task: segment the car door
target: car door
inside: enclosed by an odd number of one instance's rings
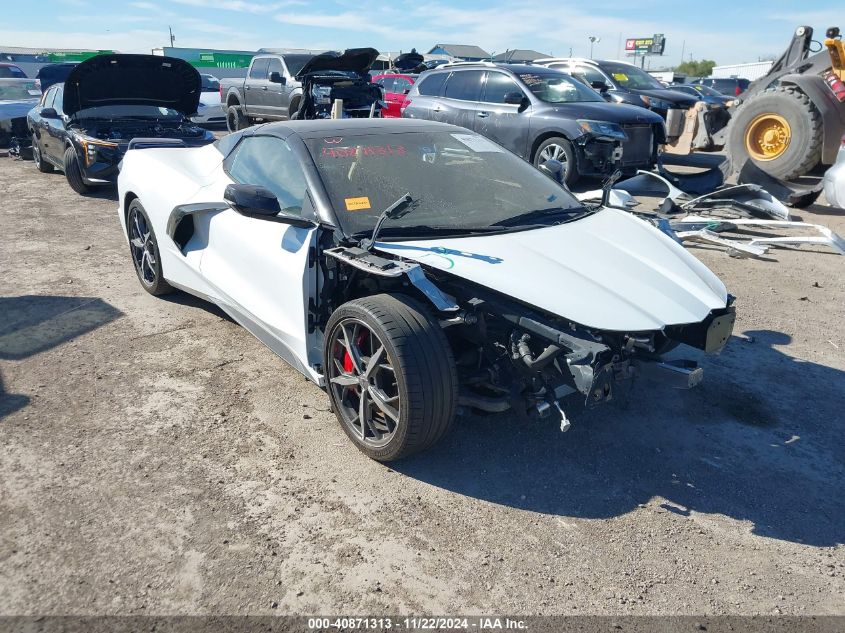
[[[435,72],[423,73],[416,84],[411,96],[409,106],[399,113],[402,117],[434,120],[434,108],[441,108],[442,91],[449,72]]]
[[[267,90],[267,82],[269,62],[269,58],[255,58],[252,63],[248,76],[244,84],[244,95],[247,113],[252,116],[262,116],[266,115],[264,96]]]
[[[528,152],[530,105],[505,103],[505,96],[517,93],[526,98],[525,93],[512,77],[500,71],[488,71],[482,94],[474,120],[474,130],[526,159]]]
[[[64,84],[55,86],[55,94],[52,106],[58,114],[59,118],[47,119],[42,119],[43,124],[42,143],[43,155],[47,157],[48,162],[52,162],[60,166],[63,166],[66,134],[63,108],[62,108],[64,88]]]
[[[389,75],[385,75],[378,78],[378,83],[383,87],[385,99],[387,106],[382,112],[382,117],[399,117],[401,100],[400,98],[405,96],[396,93],[395,87],[397,80],[396,76]]]
[[[269,78],[272,73],[278,73],[281,77],[285,77],[285,69],[280,59],[276,58],[270,58],[268,63],[267,78],[266,84],[262,89],[262,94],[264,102],[265,114],[277,118],[287,118],[289,114],[289,94],[287,90],[287,86],[280,83],[270,81]]]
[[[308,365],[307,316],[308,300],[313,294],[316,277],[309,265],[309,250],[316,240],[316,229],[300,228],[268,218],[248,217],[229,208],[208,216],[208,243],[200,262],[201,274],[218,293],[231,315],[276,352],[297,366]],[[263,186],[275,193],[282,208],[291,213],[313,214],[306,190],[306,181],[298,158],[286,141],[277,137],[267,136],[251,136],[243,139],[225,161],[224,169],[234,182]]]
[[[34,109],[30,115],[32,123],[33,133],[36,141],[39,145],[42,157],[47,157],[49,141],[46,131],[46,124],[47,120],[42,118],[40,114],[43,109],[53,107],[56,94],[57,86],[52,86],[44,94],[38,107]]]
[[[447,80],[442,97],[432,109],[432,119],[438,121],[473,129],[485,71],[470,69],[460,69],[452,72]]]

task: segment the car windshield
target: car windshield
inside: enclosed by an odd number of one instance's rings
[[[455,130],[390,134],[380,133],[311,139],[306,141],[345,234],[364,237],[372,230],[380,213],[407,192],[413,199],[413,211],[401,218],[387,221],[380,235],[386,239],[408,237],[455,235],[523,229],[576,219],[589,213],[571,193],[525,161],[485,138],[468,131]]]
[[[182,114],[175,110],[163,107],[139,105],[110,105],[82,109],[75,114],[77,118],[117,120],[133,120],[137,119],[148,120],[176,120],[182,118]]]
[[[217,78],[210,75],[202,75],[202,92],[218,92],[220,88],[219,80]]]
[[[284,55],[284,60],[289,72],[292,76],[296,76],[301,70],[307,61],[308,61],[314,57],[313,55],[301,54],[293,54],[289,55]]]
[[[659,83],[656,79],[644,71],[634,66],[626,64],[609,62],[603,62],[602,69],[609,73],[614,80],[623,87],[629,89],[664,89],[663,85]]]
[[[38,86],[34,80],[4,80],[0,79],[0,100],[25,100],[38,98],[42,95]]]
[[[604,102],[603,98],[595,91],[570,75],[560,72],[532,72],[532,73],[519,73],[520,78],[536,97],[545,102],[552,103],[593,102]]]
[[[694,89],[701,94],[707,96],[715,96],[720,97],[724,95],[715,90],[707,86],[701,85],[694,85]]]

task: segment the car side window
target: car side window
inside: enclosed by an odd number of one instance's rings
[[[444,83],[449,74],[445,72],[441,72],[425,77],[417,84],[419,94],[427,96],[439,96]]]
[[[582,65],[578,65],[573,67],[571,74],[583,80],[587,85],[591,85],[594,82],[602,82],[610,86],[610,83],[602,72],[592,67]]]
[[[56,111],[60,115],[64,114],[62,104],[63,104],[63,100],[64,84],[60,84],[56,89],[55,94],[55,98],[52,106]]]
[[[382,77],[379,81],[383,86],[384,91],[387,93],[393,93],[396,80],[392,77]]]
[[[398,77],[394,79],[393,92],[398,93],[403,93],[411,88],[412,84],[409,80],[404,78]]]
[[[50,87],[47,91],[42,98],[41,107],[46,108],[53,107],[53,102],[55,98],[56,92],[56,87]]]
[[[260,59],[256,59],[253,63],[248,75],[250,79],[266,79],[268,75],[267,71],[269,63],[269,58],[264,58]]]
[[[467,101],[476,101],[480,100],[481,92],[481,81],[485,71],[475,70],[467,70],[452,73],[447,82],[444,94],[445,97],[455,99]]]
[[[483,100],[484,102],[501,104],[505,103],[505,95],[515,92],[524,93],[514,81],[511,77],[500,72],[489,72],[487,78]]]
[[[305,177],[299,161],[287,142],[276,137],[268,136],[254,136],[243,139],[227,160],[227,173],[238,183],[262,186],[274,193],[278,199],[281,208],[288,213],[301,215],[307,187]]]
[[[280,60],[272,57],[269,61],[268,69],[266,75],[267,79],[273,72],[277,72],[283,76],[284,74],[284,69]]]

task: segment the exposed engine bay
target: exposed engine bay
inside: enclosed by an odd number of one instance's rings
[[[206,134],[204,129],[188,121],[182,122],[160,122],[154,123],[143,121],[129,121],[125,122],[83,120],[70,128],[75,132],[84,136],[120,144],[127,143],[132,139],[138,137],[167,138],[181,138],[186,139],[201,138]]]
[[[379,115],[383,95],[381,88],[370,81],[353,73],[328,72],[310,74],[303,78],[303,94],[298,111],[294,114],[293,119],[323,119],[330,118],[333,104],[338,100],[342,100],[342,114],[344,118],[365,118]]]
[[[685,389],[697,386],[704,374],[693,360],[664,360],[662,356],[682,343],[710,352],[720,351],[731,335],[735,319],[732,296],[725,308],[713,310],[704,321],[687,325],[670,326],[659,332],[615,332],[591,329],[523,304],[505,295],[444,273],[374,254],[361,248],[343,247],[326,250],[325,285],[311,326],[324,322],[337,306],[354,298],[381,293],[422,294],[443,316],[440,321],[453,351],[459,380],[461,406],[490,413],[511,411],[522,419],[558,418],[563,432],[571,425],[563,407],[577,401],[589,408],[612,398],[615,384],[638,376]]]

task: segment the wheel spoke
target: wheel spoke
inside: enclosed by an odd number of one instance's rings
[[[359,410],[358,415],[361,428],[361,440],[366,441],[366,430],[368,426],[369,410],[368,412],[369,407],[367,391],[362,390],[360,394],[359,403]]]
[[[394,402],[398,400],[398,395],[391,398],[387,397],[382,391],[370,385],[367,390],[367,391],[373,403],[387,416],[391,418],[394,422],[398,422],[399,418],[399,412],[388,403]]]
[[[130,241],[131,245],[135,248],[139,249],[143,249],[144,247],[143,241],[138,237],[133,237]]]
[[[344,373],[338,376],[332,377],[330,380],[331,383],[338,385],[342,387],[350,387],[357,386],[359,383],[357,377],[351,374]]]
[[[361,359],[357,349],[353,344],[355,334],[357,330],[357,324],[353,330],[351,338],[345,324],[341,325],[343,337],[343,344],[351,359],[355,373],[358,374],[362,373],[362,368]]]
[[[384,355],[384,346],[381,345],[372,356],[368,359],[364,376],[369,378],[380,369],[381,365],[379,364],[382,356]]]

